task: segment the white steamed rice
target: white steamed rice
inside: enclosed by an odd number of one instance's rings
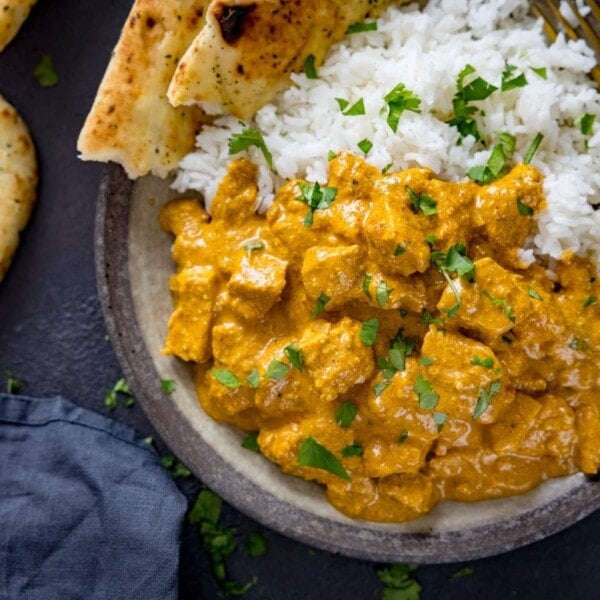
[[[303,74],[293,75],[293,84],[245,124],[232,117],[221,117],[197,136],[197,151],[183,158],[173,187],[182,192],[193,188],[203,193],[209,210],[217,185],[232,158],[228,151],[228,139],[246,126],[260,131],[273,157],[274,173],[269,170],[260,151],[251,147],[246,154],[259,165],[260,210],[266,210],[283,179],[298,177],[321,182],[327,181],[328,152],[348,150],[360,154],[357,143],[366,138],[374,144],[365,159],[381,169],[392,162],[394,171],[417,166],[430,167],[441,179],[463,180],[470,167],[486,163],[499,131],[509,132],[518,138],[513,162],[520,162],[538,131],[545,137],[532,162],[543,174],[548,207],[538,218],[538,232],[530,244],[535,253],[558,258],[566,250],[592,254],[600,263],[600,212],[592,207],[600,202],[600,95],[587,75],[595,63],[592,51],[582,42],[570,42],[561,36],[549,46],[539,23],[527,16],[529,2],[522,0],[431,0],[422,13],[416,7],[390,8],[378,21],[378,31],[347,35],[342,42],[333,47],[325,64],[318,69],[318,79],[307,79]],[[459,132],[444,122],[451,116],[457,76],[467,63],[475,67],[477,74],[498,87],[507,62],[518,67],[514,74],[525,73],[528,85],[508,92],[496,91],[484,101],[475,103],[485,116],[478,116],[479,127],[487,142],[485,149],[470,136],[459,145]],[[388,127],[383,97],[400,82],[421,98],[421,113],[403,112],[396,134]],[[363,97],[366,113],[362,116],[344,116],[335,98],[346,98],[351,104]],[[592,134],[585,137],[573,121],[585,112],[596,116]],[[547,80],[536,74],[532,69],[546,68]]]

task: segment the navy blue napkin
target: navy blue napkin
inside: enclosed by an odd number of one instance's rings
[[[20,396],[0,395],[0,600],[133,600],[176,599],[179,535],[186,506],[184,498],[160,464],[157,454],[132,429],[59,398],[40,400]]]

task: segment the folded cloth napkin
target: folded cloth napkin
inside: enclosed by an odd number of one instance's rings
[[[186,506],[185,500],[161,465],[157,455],[132,429],[59,398],[44,400],[0,394],[0,600],[134,600],[168,600],[177,598],[178,538]]]

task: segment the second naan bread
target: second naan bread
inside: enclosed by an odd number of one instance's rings
[[[0,280],[2,280],[10,264],[19,241],[19,233],[26,226],[36,199],[37,173],[37,164],[34,146],[24,121],[10,104],[0,96]]]
[[[172,107],[166,97],[166,91],[179,60],[204,24],[205,8],[209,0],[136,0],[124,26],[89,115],[79,136],[78,149],[82,160],[114,161],[122,165],[131,179],[150,173],[163,177],[176,167],[180,159],[194,148],[196,134],[205,118],[202,110],[197,107]]]
[[[0,5],[0,52],[5,48],[14,37],[29,14],[31,9],[37,0],[3,0]]]

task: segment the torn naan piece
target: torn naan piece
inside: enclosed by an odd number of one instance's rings
[[[321,64],[331,46],[342,38],[350,25],[378,15],[393,0],[331,0],[325,3],[318,0],[213,0],[208,8],[205,26],[180,61],[168,91],[169,100],[174,106],[201,104],[210,112],[228,112],[241,119],[247,119],[289,84],[289,74],[302,70],[307,57],[313,54],[316,66]]]
[[[176,167],[182,157],[194,149],[195,137],[206,118],[200,107],[173,107],[166,98],[166,91],[179,60],[203,26],[205,10],[210,0],[136,0],[121,33],[91,110],[80,134],[77,146],[82,160],[113,161],[122,165],[131,179],[150,173],[163,177]]]
[[[34,146],[26,125],[15,109],[0,95],[0,281],[2,280],[11,262],[19,241],[19,234],[27,224],[36,200],[37,174],[37,164]]]
[[[37,0],[3,0],[0,4],[0,53],[9,44],[18,32]]]

